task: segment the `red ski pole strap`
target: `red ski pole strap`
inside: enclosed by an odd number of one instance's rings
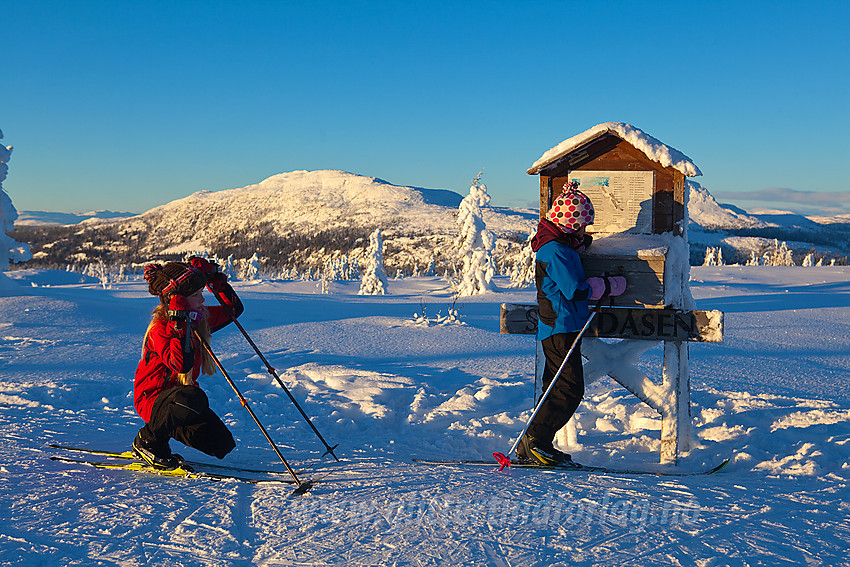
[[[500,465],[500,471],[507,467],[511,467],[511,461],[507,456],[500,452],[494,452],[493,455]]]

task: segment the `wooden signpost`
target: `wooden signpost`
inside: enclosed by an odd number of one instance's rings
[[[609,375],[662,415],[661,463],[676,463],[681,453],[691,449],[690,387],[688,365],[689,342],[722,342],[723,314],[717,311],[695,311],[688,286],[689,273],[686,222],[685,177],[701,174],[690,159],[634,127],[619,123],[606,123],[566,140],[543,155],[527,172],[540,177],[540,217],[543,218],[567,181],[579,181],[579,189],[590,197],[596,212],[595,223],[587,228],[595,242],[581,258],[586,277],[606,275],[624,275],[628,283],[626,294],[611,299],[588,329],[588,339],[583,341],[582,353],[586,358],[585,383]],[[502,305],[502,333],[535,334],[537,327],[537,305]],[[633,365],[639,355],[663,341],[662,384],[655,383]],[[620,339],[613,343],[599,339]]]
[[[603,307],[588,329],[586,337],[638,340],[693,342],[722,342],[723,326],[723,314],[719,311],[682,311],[674,309],[640,309]],[[537,305],[505,303],[501,307],[501,332],[508,334],[537,334]]]

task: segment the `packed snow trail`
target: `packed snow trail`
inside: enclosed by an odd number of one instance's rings
[[[699,446],[683,458],[689,468],[716,464],[717,457],[734,456],[726,470],[708,477],[667,478],[553,474],[546,471],[421,467],[408,462],[415,455],[486,458],[507,446],[533,407],[533,338],[498,333],[499,303],[533,303],[533,290],[483,294],[457,305],[461,320],[437,322],[436,311],[445,313],[452,300],[438,277],[393,280],[393,296],[357,296],[358,282],[333,283],[333,295],[318,295],[316,282],[243,282],[236,285],[247,307],[242,323],[326,437],[340,442],[340,465],[318,458],[324,450],[235,328],[216,333],[213,346],[285,455],[297,466],[340,471],[300,499],[287,499],[281,487],[159,478],[81,466],[76,468],[49,461],[50,443],[125,450],[142,423],[131,406],[132,376],[153,301],[139,282],[120,283],[104,291],[97,282],[71,283],[66,272],[10,272],[21,286],[15,295],[0,297],[0,494],[6,518],[0,527],[0,565],[297,565],[342,563],[556,565],[847,565],[850,530],[848,501],[850,425],[850,268],[694,268],[692,285],[699,307],[727,312],[725,343],[690,348],[694,428]],[[580,462],[611,467],[658,467],[660,418],[610,379],[593,382],[576,417],[577,445],[565,448]],[[276,458],[221,376],[201,379],[212,405],[233,431],[239,446],[222,464],[254,468],[274,466]],[[659,353],[651,350],[640,363],[647,376],[659,376]],[[215,459],[175,444],[174,449],[193,461],[212,463]],[[425,302],[431,321],[413,320]]]

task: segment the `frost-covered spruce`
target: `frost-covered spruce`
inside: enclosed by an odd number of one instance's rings
[[[480,182],[481,172],[472,181],[469,195],[464,198],[460,204],[457,222],[460,228],[456,242],[458,249],[458,257],[462,264],[455,290],[458,296],[469,296],[483,293],[495,289],[492,279],[495,273],[495,264],[493,256],[496,240],[495,234],[487,228],[483,218],[482,209],[489,206],[490,198],[485,185]]]
[[[424,274],[426,276],[434,276],[436,275],[436,271],[435,262],[434,258],[432,257],[426,270]]]
[[[7,233],[13,230],[15,221],[19,215],[7,193],[3,190],[2,185],[8,170],[7,164],[12,152],[12,147],[0,145],[0,271],[6,270],[11,262],[23,262],[31,259],[32,255],[28,245],[14,240]],[[4,138],[1,130],[0,132],[0,139]]]
[[[531,233],[524,244],[520,257],[514,265],[511,274],[511,285],[516,288],[524,288],[534,282],[535,274],[535,254],[530,245],[535,233]]]
[[[358,295],[383,295],[388,293],[388,281],[383,264],[383,243],[380,229],[376,229],[370,236],[370,243],[366,259],[366,266],[361,279],[361,285]]]
[[[707,247],[703,264],[703,266],[721,266],[726,264],[722,256],[722,251],[721,247]]]
[[[230,254],[224,263],[220,267],[221,271],[227,276],[229,281],[235,281],[239,279],[237,272],[234,265],[234,261],[233,254]]]
[[[261,267],[259,258],[256,252],[250,258],[245,261],[245,267],[242,273],[242,279],[249,280],[260,280],[260,271]]]
[[[785,241],[780,242],[775,238],[773,243],[763,257],[764,261],[764,265],[773,266],[795,266],[792,252]]]

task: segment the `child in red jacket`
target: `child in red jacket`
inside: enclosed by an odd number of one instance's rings
[[[155,309],[144,339],[142,356],[135,374],[134,389],[134,406],[145,423],[132,443],[133,454],[153,466],[168,469],[180,466],[180,457],[171,453],[169,441],[172,437],[186,445],[221,459],[235,447],[233,437],[223,422],[209,407],[208,398],[196,381],[201,373],[212,375],[216,370],[214,362],[195,336],[196,331],[209,345],[210,335],[241,314],[244,308],[224,274],[216,270],[217,266],[202,258],[192,257],[188,263],[170,262],[164,265],[152,264],[146,266],[144,275],[151,294],[159,297],[161,303]],[[226,306],[204,306],[203,291],[207,283]]]

